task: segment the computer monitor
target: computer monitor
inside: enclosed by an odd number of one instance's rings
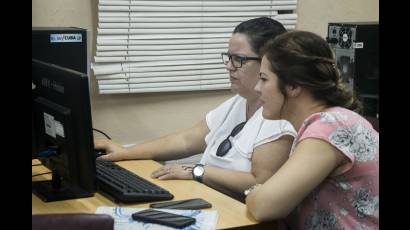
[[[52,179],[45,181],[32,181],[32,191],[45,202],[70,199],[93,196],[93,194],[96,190],[95,159],[93,137],[89,88],[87,75],[76,71],[53,64],[32,59],[32,79],[35,89],[35,95],[32,108],[33,134],[35,141],[33,145],[33,153],[35,149],[39,155],[36,156],[46,167],[52,171]]]
[[[31,98],[32,104],[32,159],[38,158],[37,157],[37,141],[35,128],[34,123],[35,125],[34,112],[34,100],[36,97],[35,88],[33,88],[32,91],[32,100]]]

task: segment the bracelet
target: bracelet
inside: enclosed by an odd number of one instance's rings
[[[254,185],[248,189],[244,191],[245,196],[246,196],[252,191],[256,188],[262,185],[263,184],[256,184]]]

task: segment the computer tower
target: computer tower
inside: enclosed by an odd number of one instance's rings
[[[87,48],[87,32],[85,29],[73,27],[32,27],[32,58],[66,67],[83,73],[88,74],[89,70]]]
[[[344,81],[355,90],[364,107],[364,115],[374,117],[378,117],[379,105],[379,29],[378,22],[340,22],[336,23],[329,23],[327,40],[335,54],[337,65]]]

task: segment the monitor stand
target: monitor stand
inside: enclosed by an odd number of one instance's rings
[[[86,191],[85,190],[67,182],[61,180],[61,176],[56,172],[52,172],[52,180],[42,181],[32,181],[32,192],[38,196],[42,201],[47,202],[66,200],[73,199],[88,197],[92,197],[93,193]]]

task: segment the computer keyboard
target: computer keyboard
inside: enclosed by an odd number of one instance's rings
[[[96,174],[98,186],[100,190],[108,194],[114,198],[115,202],[119,201],[124,203],[169,200],[175,197],[170,192],[125,169],[111,161],[100,160],[96,160]]]

